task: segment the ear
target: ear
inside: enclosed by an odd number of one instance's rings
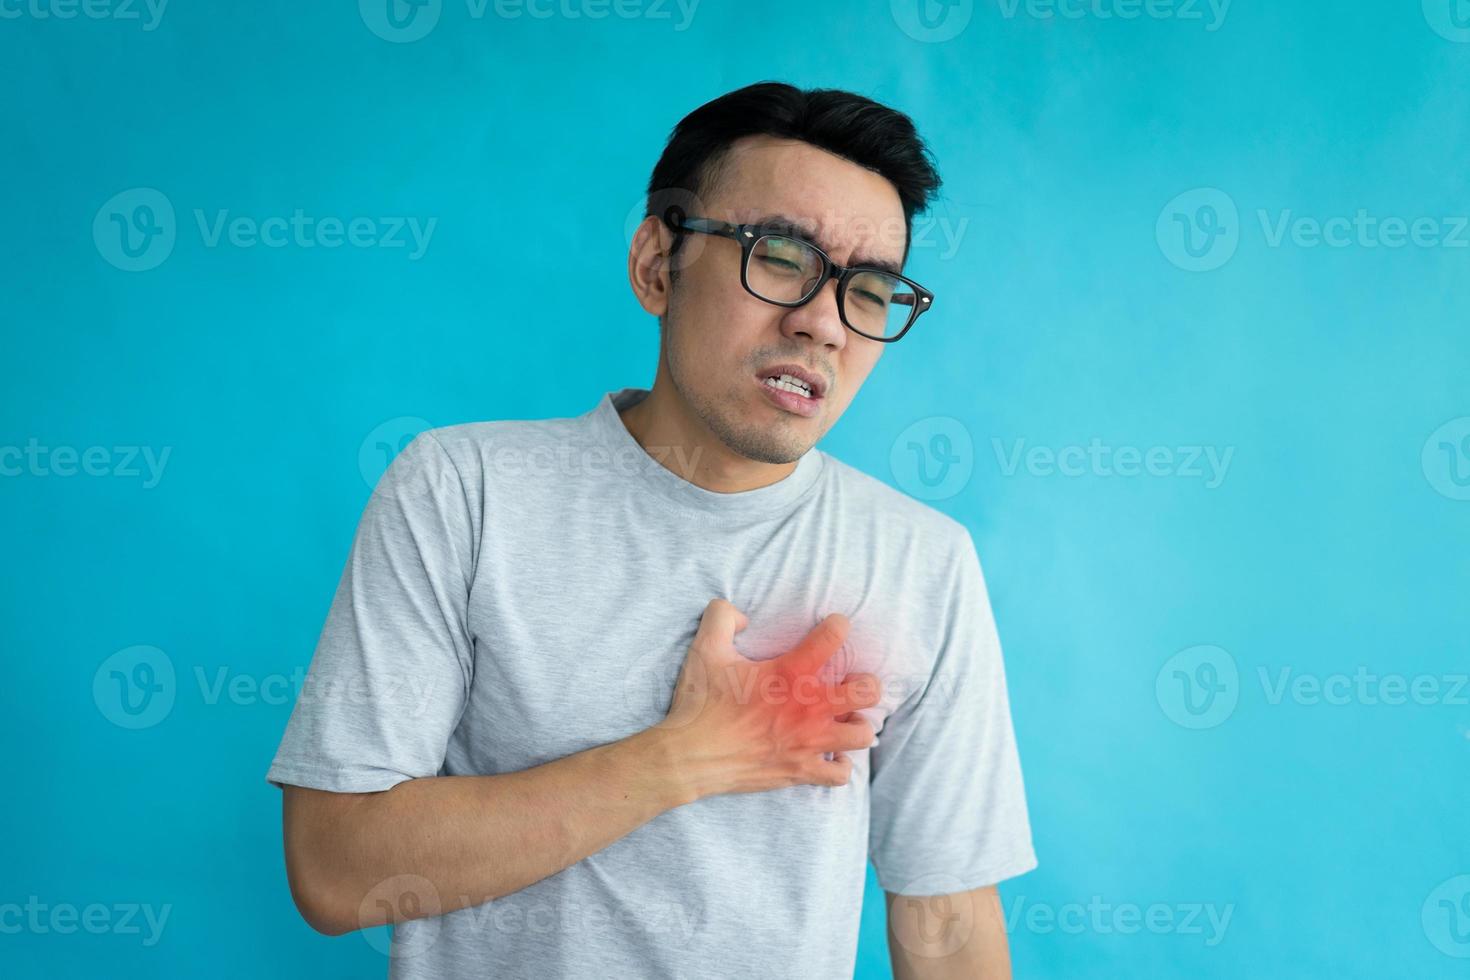
[[[645,311],[654,316],[664,316],[668,310],[671,285],[668,274],[669,261],[668,250],[672,244],[673,235],[656,216],[648,216],[638,227],[629,249],[628,270],[630,285],[635,296]]]

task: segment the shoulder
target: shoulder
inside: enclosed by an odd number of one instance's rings
[[[883,525],[884,529],[927,549],[927,553],[949,555],[952,561],[974,547],[969,529],[956,519],[827,453],[823,453],[824,464],[835,493],[856,513],[868,515],[872,520]]]
[[[478,457],[504,449],[528,451],[544,448],[554,452],[561,445],[581,444],[586,419],[575,417],[543,419],[477,421],[432,428],[420,433],[419,439],[427,438],[438,444],[449,457],[456,460]]]
[[[555,465],[571,453],[582,451],[587,447],[586,419],[582,416],[541,419],[476,421],[426,429],[409,444],[423,457],[438,456],[441,461],[452,465],[466,485],[492,483],[497,475],[512,476]]]

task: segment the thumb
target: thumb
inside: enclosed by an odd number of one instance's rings
[[[744,629],[749,619],[727,600],[717,597],[709,602],[702,614],[691,648],[706,656],[724,657],[736,652],[733,641],[735,634]]]

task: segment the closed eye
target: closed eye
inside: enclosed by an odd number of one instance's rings
[[[799,263],[769,255],[759,255],[757,257],[763,264],[779,272],[788,272],[795,273],[800,272],[802,267]]]

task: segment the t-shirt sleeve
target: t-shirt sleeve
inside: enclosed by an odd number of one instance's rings
[[[470,508],[460,476],[447,452],[430,431],[418,435],[392,462],[367,502],[308,672],[267,777],[268,781],[338,792],[379,792],[411,778],[434,776],[442,769],[449,739],[463,712],[471,679],[473,647],[466,617],[476,555]]]
[[[1014,737],[1001,651],[981,567],[970,534],[963,529],[948,571],[946,594],[935,599],[944,606],[932,674],[889,715],[871,751],[869,853],[881,887],[889,893],[918,895],[945,894],[987,886],[1036,868],[1018,753]]]

